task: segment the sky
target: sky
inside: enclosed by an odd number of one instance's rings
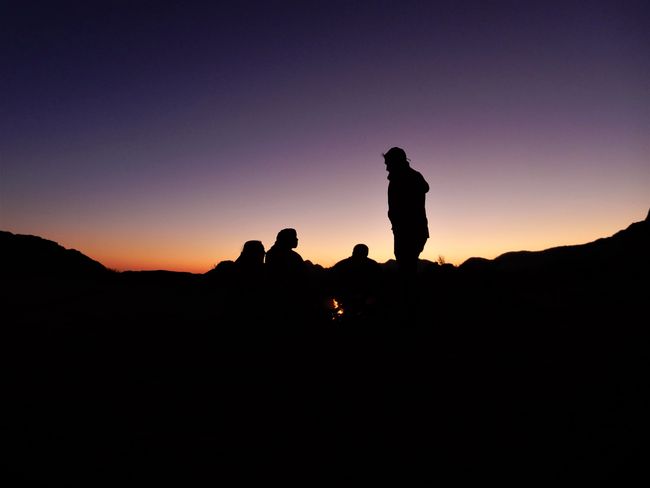
[[[371,257],[381,262],[393,258],[391,229],[387,216],[387,178],[382,153],[395,145],[405,149],[413,167],[430,183],[426,206],[431,236],[420,258],[459,264],[473,256],[493,258],[505,252],[585,243],[609,235],[645,217],[650,207],[650,3],[646,1],[307,1],[75,1],[0,1],[0,230],[48,238],[119,270],[162,269],[203,273],[222,260],[235,260],[246,240],[261,240],[268,250],[281,228],[297,229],[301,257],[327,267],[350,255],[356,243],[368,244]]]

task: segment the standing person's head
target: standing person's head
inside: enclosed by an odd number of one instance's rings
[[[386,171],[391,172],[398,170],[408,167],[409,165],[408,159],[405,152],[403,148],[397,147],[392,147],[385,153],[383,153],[384,161],[386,165]]]
[[[291,228],[285,228],[280,231],[277,235],[276,240],[276,244],[281,247],[291,249],[298,247],[298,242],[297,233],[295,229]]]

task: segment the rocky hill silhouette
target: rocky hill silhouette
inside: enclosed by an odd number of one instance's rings
[[[573,272],[579,270],[592,270],[604,273],[625,269],[638,269],[642,267],[647,268],[650,261],[650,214],[644,221],[637,222],[607,238],[602,238],[586,244],[556,247],[537,252],[527,251],[510,252],[503,254],[492,260],[481,258],[471,258],[461,264],[460,269],[465,270],[488,270],[508,272]]]
[[[0,273],[4,275],[17,276],[51,275],[63,277],[76,276],[97,276],[106,274],[108,270],[105,266],[74,249],[66,249],[55,242],[37,236],[16,234],[5,231],[0,231]]]

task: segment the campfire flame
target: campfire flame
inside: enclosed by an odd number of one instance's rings
[[[334,298],[329,299],[329,306],[331,313],[331,320],[335,321],[336,320],[340,319],[343,315],[344,314],[344,310],[340,302]]]

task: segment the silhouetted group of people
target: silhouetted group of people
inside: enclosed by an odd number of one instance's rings
[[[365,315],[377,302],[382,289],[382,271],[378,262],[368,257],[369,249],[367,245],[361,243],[354,246],[351,256],[338,262],[328,271],[321,271],[321,276],[315,276],[317,267],[310,267],[294,249],[299,245],[296,229],[286,227],[278,233],[274,244],[266,252],[262,242],[258,240],[246,241],[239,256],[231,265],[228,280],[233,295],[233,301],[239,308],[247,307],[251,301],[258,305],[269,306],[273,303],[281,303],[288,307],[290,312],[300,312],[301,308],[320,306],[313,302],[328,297],[336,297],[340,312],[344,309],[347,317]]]
[[[430,187],[420,172],[411,168],[405,151],[398,147],[391,147],[383,156],[388,174],[388,214],[394,238],[394,251],[400,278],[401,295],[398,299],[408,306],[408,297],[411,293],[420,254],[423,250],[429,235],[425,206],[425,197]],[[296,250],[298,243],[298,237],[295,228],[285,228],[278,232],[275,243],[266,251],[262,242],[258,240],[246,241],[233,267],[236,277],[235,281],[240,291],[253,292],[264,283],[269,296],[275,300],[285,300],[290,297],[295,303],[309,293],[310,287],[307,264]],[[330,288],[344,303],[349,313],[363,313],[376,299],[380,291],[380,265],[368,256],[369,250],[366,244],[356,244],[351,256],[338,262],[332,267],[329,282]]]
[[[267,252],[262,242],[258,240],[250,240],[245,243],[239,256],[235,262],[235,269],[243,278],[259,279],[263,274],[287,284],[300,279],[305,272],[306,265],[302,257],[294,250],[298,245],[298,239],[296,230],[292,228],[285,228],[278,233],[275,242]]]

